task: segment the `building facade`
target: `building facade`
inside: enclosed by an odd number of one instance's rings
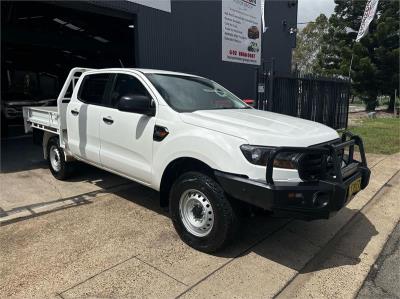
[[[18,71],[53,74],[62,83],[69,69],[74,66],[95,67],[134,67],[164,69],[191,73],[211,78],[228,88],[242,98],[254,98],[256,94],[256,73],[258,65],[223,61],[221,53],[222,41],[222,1],[142,0],[125,1],[79,1],[2,2],[2,84],[14,90],[26,85],[24,82],[18,84]],[[262,43],[261,62],[267,64],[274,58],[276,73],[283,75],[289,73],[291,68],[292,50],[296,44],[297,1],[286,1],[266,0],[264,12],[266,31],[261,33]],[[9,96],[3,94],[2,101]],[[235,1],[251,1],[249,0],[231,0]]]

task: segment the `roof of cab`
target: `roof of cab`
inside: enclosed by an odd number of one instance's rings
[[[92,69],[91,72],[95,72],[114,71],[128,71],[126,70],[138,71],[145,74],[161,74],[172,75],[187,76],[198,77],[198,76],[190,74],[185,73],[177,72],[162,70],[153,69],[135,68],[107,68],[103,69]]]

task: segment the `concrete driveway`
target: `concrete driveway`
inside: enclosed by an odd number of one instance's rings
[[[10,140],[2,144],[2,172],[0,176],[0,297],[28,298],[35,297],[41,298],[110,297],[167,298],[186,297],[260,298],[283,297],[351,298],[355,296],[400,217],[398,195],[400,191],[400,155],[368,157],[373,172],[370,186],[358,194],[349,205],[330,220],[305,222],[259,215],[245,219],[236,242],[219,254],[209,255],[195,251],[180,241],[175,232],[168,216],[159,206],[157,192],[88,166],[81,166],[76,176],[67,182],[59,182],[52,177],[41,157],[40,150],[30,146],[31,139],[22,138]]]

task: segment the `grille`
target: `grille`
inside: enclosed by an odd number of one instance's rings
[[[332,157],[327,155],[321,154],[314,154],[302,154],[298,161],[298,169],[300,178],[304,181],[312,181],[322,179],[330,176],[334,176],[334,166]],[[314,146],[322,146],[330,144],[334,144],[340,142],[340,140],[336,140],[325,143],[316,145]],[[344,151],[341,151],[338,155],[339,161],[342,161],[344,157]],[[324,167],[326,171],[322,171]],[[345,166],[342,162],[342,167]]]
[[[319,154],[303,154],[298,163],[298,169],[300,178],[304,181],[308,181],[317,180],[321,178],[321,171],[322,163],[324,158],[323,155]]]

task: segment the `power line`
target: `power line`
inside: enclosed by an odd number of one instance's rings
[[[296,24],[304,24],[315,23],[315,21],[311,21],[307,22],[299,22]]]

